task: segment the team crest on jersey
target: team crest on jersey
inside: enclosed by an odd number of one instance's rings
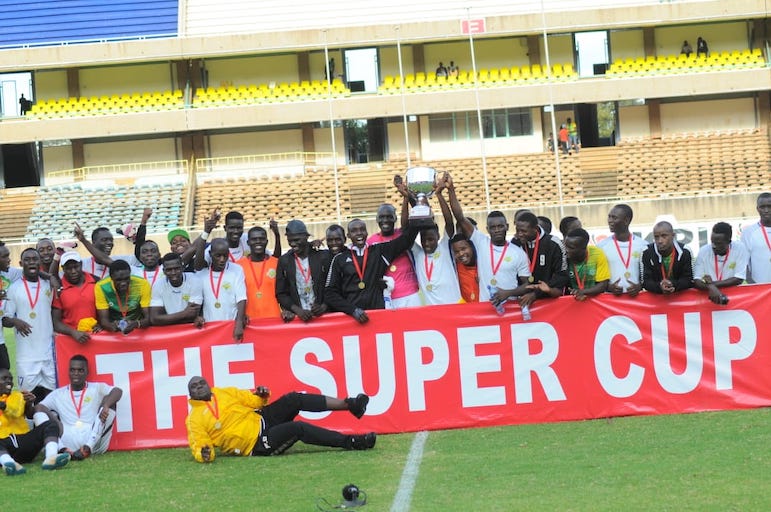
[[[88,396],[86,396],[83,401],[85,402],[83,403],[90,403],[92,401],[92,397]]]
[[[731,262],[730,264],[729,262],[728,268],[733,270],[734,269],[736,268],[736,262]]]
[[[634,258],[640,258],[641,255],[639,251],[634,251],[632,254]]]
[[[227,282],[222,285],[224,289],[228,290],[232,287],[230,283]]]
[[[183,301],[188,302],[190,298],[190,295],[188,294],[183,294],[182,297]]]
[[[509,256],[506,256],[504,259],[504,261],[509,262],[513,261],[511,260],[513,259]]]
[[[276,277],[276,273],[275,269],[269,269],[267,273],[267,276],[272,279]]]

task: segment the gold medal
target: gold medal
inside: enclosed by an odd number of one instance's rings
[[[221,429],[222,426],[220,421],[218,421],[214,424],[214,428],[217,430]]]
[[[221,308],[221,303],[219,302],[215,302],[214,307],[218,309]]]
[[[395,272],[397,270],[397,266],[392,264],[389,268],[389,269],[391,272]]]
[[[632,274],[628,271],[624,273],[624,277],[628,279],[631,275]]]
[[[529,283],[533,283],[534,282],[534,278],[532,275],[528,277],[528,281]]]
[[[428,291],[432,291],[434,287],[433,286],[432,284],[427,284],[426,286],[426,290]]]
[[[358,288],[362,290],[365,289],[366,285],[363,281],[360,281],[358,284]]]
[[[472,301],[475,300],[476,300],[476,295],[475,293],[471,293],[470,297]]]
[[[263,298],[262,297],[262,292],[257,291],[259,292],[256,293],[256,297],[259,299]]]
[[[36,313],[33,311],[29,313],[29,317],[33,319],[37,317]]]
[[[305,294],[309,294],[311,291],[311,287],[307,286],[303,288],[303,290]]]
[[[493,277],[490,281],[491,286],[492,285],[496,285],[497,284],[497,280],[494,278]]]

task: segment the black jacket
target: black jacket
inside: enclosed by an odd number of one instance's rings
[[[293,251],[289,252],[280,256],[277,266],[276,287],[276,299],[283,310],[291,311],[292,306],[301,304],[297,289],[296,270],[296,263]],[[327,275],[331,258],[329,251],[325,250],[321,251],[310,249],[308,258],[316,304],[324,304],[324,293]]]
[[[676,258],[672,267],[672,273],[669,278],[674,286],[676,291],[684,290],[692,287],[693,276],[692,259],[690,252],[675,240],[672,255]],[[662,259],[656,248],[654,243],[650,243],[641,258],[643,269],[643,288],[651,292],[660,294],[663,293],[661,288],[660,283],[664,278],[662,274]]]

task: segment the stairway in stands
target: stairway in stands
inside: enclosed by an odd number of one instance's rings
[[[582,181],[583,197],[587,200],[617,197],[619,193],[618,188],[618,173],[620,166],[619,159],[620,149],[612,146],[610,147],[582,148],[579,153],[567,158],[575,158],[579,159],[580,174]]]
[[[386,196],[393,190],[393,175],[381,165],[375,164],[355,164],[348,167],[341,184],[341,192],[347,190],[350,198],[350,216],[357,216],[374,215],[380,205],[390,201],[390,197]]]

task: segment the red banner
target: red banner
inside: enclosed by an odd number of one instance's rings
[[[66,376],[69,357],[81,352],[90,360],[91,380],[108,382],[123,388],[112,445],[113,450],[186,445],[187,383],[192,376],[203,375],[214,385],[247,388],[269,385],[275,398],[292,389],[342,397],[364,392],[372,396],[366,416],[359,422],[347,414],[314,413],[304,416],[320,425],[348,432],[372,430],[382,433],[571,420],[628,415],[674,413],[771,406],[771,285],[752,285],[726,289],[730,304],[716,307],[704,293],[691,290],[666,298],[645,293],[634,299],[605,296],[578,303],[571,297],[540,301],[531,307],[532,320],[524,322],[515,303],[508,305],[505,316],[498,316],[489,303],[368,312],[370,322],[361,327],[351,317],[332,313],[305,325],[297,319],[287,325],[270,319],[251,323],[241,344],[233,343],[229,323],[211,323],[200,331],[191,326],[158,327],[125,335],[96,335],[84,346],[63,335],[56,338],[59,375]]]

